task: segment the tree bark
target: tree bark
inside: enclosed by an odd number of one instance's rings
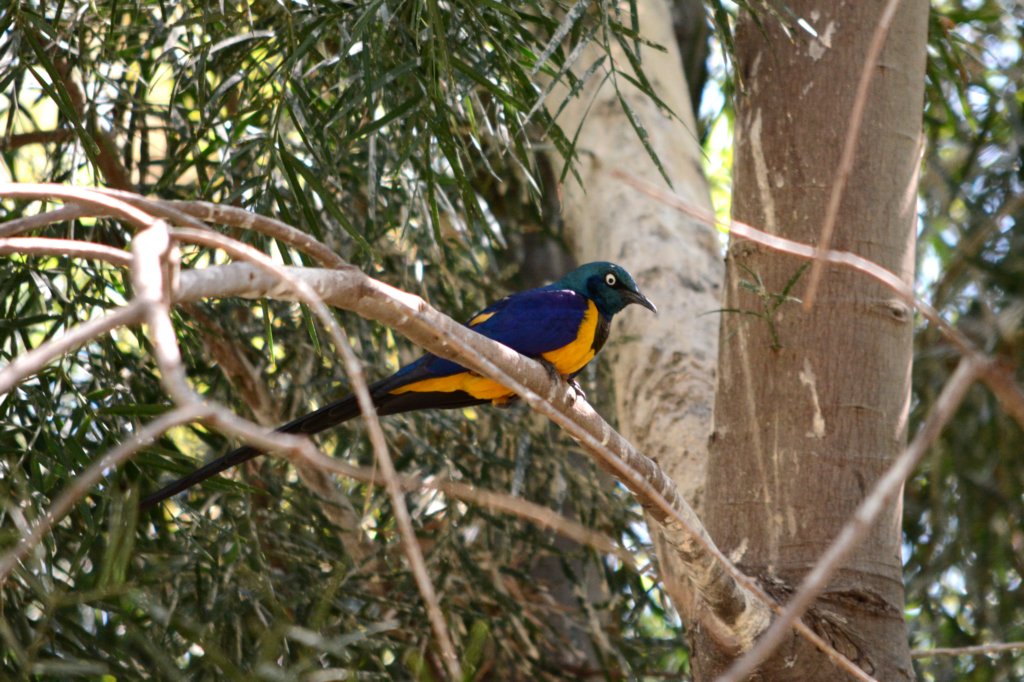
[[[723,312],[718,389],[705,510],[708,529],[723,550],[739,557],[739,566],[781,599],[808,571],[905,443],[910,394],[912,313],[895,294],[857,272],[834,269],[825,271],[813,309],[805,312],[798,302],[786,302],[769,316]],[[736,68],[743,87],[737,100],[733,218],[794,240],[817,243],[837,170],[863,65],[885,3],[880,0],[850,3],[797,0],[788,6],[816,29],[820,40],[799,31],[790,39],[767,17],[758,27],[748,15],[740,20],[736,35]],[[917,170],[923,94],[928,4],[922,0],[901,3],[873,75],[853,169],[844,192],[831,247],[868,257],[911,283],[913,277]],[[886,681],[912,678],[904,619],[900,553],[900,503],[894,503],[847,566],[837,576],[804,620],[869,674]],[[733,238],[728,258],[724,309],[764,313],[765,296],[781,293],[800,270],[801,261]],[[839,679],[841,675],[795,635],[761,666],[761,680]],[[733,660],[705,636],[695,652],[698,681],[711,679]],[[744,280],[756,286],[759,278],[765,286],[761,296],[740,283]],[[791,295],[800,297],[808,278],[799,277]]]
[[[603,356],[611,370],[617,417],[622,434],[658,463],[675,482],[684,498],[699,512],[702,496],[717,355],[717,321],[707,313],[718,308],[723,273],[719,243],[713,228],[640,194],[608,172],[617,168],[649,182],[665,183],[623,111],[611,81],[601,81],[597,74],[558,119],[565,131],[573,131],[584,120],[578,139],[580,184],[570,176],[562,190],[562,212],[570,242],[577,261],[612,260],[627,267],[659,310],[657,317],[626,310],[616,321],[615,339],[629,338],[629,343],[610,343]],[[663,0],[642,0],[637,3],[642,36],[667,48],[665,52],[642,48],[644,73],[675,116],[668,115],[620,76],[620,90],[648,134],[648,138],[677,194],[694,205],[711,212],[710,196],[702,168],[702,154],[669,8]],[[674,603],[687,621],[693,618],[693,596],[671,549],[657,532],[652,532],[663,582]],[[592,51],[578,60],[578,71],[584,71],[598,55]],[[618,68],[628,70],[627,58],[613,50]],[[551,96],[555,107],[564,99],[565,89],[556,89]]]

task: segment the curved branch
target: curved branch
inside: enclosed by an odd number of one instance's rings
[[[12,238],[4,239],[0,238],[0,255],[14,254],[68,256],[73,257],[103,260],[122,267],[130,267],[132,260],[131,255],[122,250],[96,243],[70,239],[32,238]]]
[[[72,220],[89,214],[85,208],[77,205],[67,205],[55,210],[11,220],[0,225],[0,237],[10,237],[23,232],[43,227],[55,223]],[[0,189],[0,197],[4,190]]]
[[[128,191],[103,188],[95,188],[87,191],[113,198],[164,219],[173,224],[198,229],[209,229],[203,221],[254,231],[280,241],[305,254],[324,267],[338,269],[351,266],[345,260],[333,252],[326,244],[283,222],[239,208],[200,201],[171,201],[147,198]],[[104,209],[102,204],[70,204],[59,209],[10,221],[0,226],[0,237],[7,237],[54,223],[82,217],[107,217],[116,214]],[[31,185],[35,192],[26,198],[38,199],[57,198],[67,201],[77,201],[60,191],[67,186],[55,184]],[[30,185],[0,184],[0,196],[24,196],[12,190],[16,187],[26,188]],[[44,188],[50,188],[51,193],[47,194]]]
[[[39,372],[54,359],[87,342],[118,327],[135,323],[141,320],[144,314],[143,307],[136,300],[107,314],[72,327],[59,336],[32,350],[17,357],[0,371],[0,395],[9,392],[19,383]]]

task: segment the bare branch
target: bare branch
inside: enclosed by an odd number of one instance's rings
[[[707,224],[724,226],[743,238],[791,255],[830,262],[863,272],[885,285],[919,310],[962,355],[971,357],[987,366],[983,379],[1000,401],[1003,408],[1013,417],[1020,427],[1024,429],[1024,391],[1013,377],[1013,369],[988,362],[986,357],[969,338],[948,323],[933,306],[915,296],[911,287],[893,273],[867,259],[852,253],[840,251],[821,251],[812,246],[764,232],[750,225],[736,221],[726,225],[717,219],[713,214],[651,184],[618,170],[612,169],[611,173],[645,194]]]
[[[58,209],[43,213],[27,216],[0,224],[0,237],[8,237],[55,223],[73,220],[88,214],[87,210],[80,206],[74,205],[68,205]],[[2,190],[0,190],[0,196],[4,196]]]
[[[130,266],[132,260],[131,255],[122,250],[96,243],[67,239],[37,238],[14,238],[4,239],[0,238],[0,255],[6,255],[16,253],[35,255],[44,255],[65,256],[103,260],[122,267]]]
[[[17,544],[0,557],[0,587],[4,584],[14,569],[41,541],[50,531],[104,476],[106,472],[120,466],[141,448],[151,443],[170,428],[202,418],[205,412],[201,406],[194,405],[178,408],[159,417],[145,426],[127,440],[106,453],[73,479],[55,500],[48,511],[34,523],[30,532],[23,535]]]
[[[419,591],[424,601],[432,628],[441,650],[442,658],[452,680],[461,680],[463,676],[461,667],[434,587],[429,575],[404,497],[403,491],[370,395],[362,368],[350,346],[344,343],[339,349],[360,408],[367,424],[369,437],[377,463],[380,468],[402,542],[402,546]]]
[[[841,265],[864,273],[880,282],[909,303],[917,307],[926,318],[938,327],[943,334],[964,353],[974,348],[969,340],[943,320],[937,311],[925,301],[916,298],[910,285],[890,271],[867,259],[856,254],[844,251],[822,251],[813,246],[765,232],[751,225],[734,220],[727,223],[721,221],[713,214],[651,184],[618,170],[611,170],[612,174],[647,195],[709,225],[727,228],[735,235],[789,255]]]
[[[916,649],[911,651],[911,657],[919,659],[941,656],[962,656],[991,655],[1013,651],[1024,650],[1024,641],[1003,643],[994,643],[972,646],[923,649]]]
[[[310,256],[324,267],[337,269],[351,266],[345,260],[336,254],[326,245],[306,233],[278,220],[235,207],[200,201],[161,201],[157,203],[168,205],[184,213],[205,221],[255,231],[279,240]]]
[[[0,150],[5,151],[11,151],[27,145],[36,144],[45,144],[61,142],[73,136],[73,131],[69,129],[56,129],[52,130],[42,130],[24,133],[18,133],[7,136],[0,136]]]
[[[101,188],[87,191],[117,199],[145,211],[153,216],[162,218],[173,224],[200,229],[208,229],[202,221],[212,222],[257,232],[281,241],[312,258],[323,266],[329,268],[342,268],[351,266],[323,243],[309,235],[281,221],[238,208],[200,201],[170,201],[146,198],[132,192]],[[85,205],[69,205],[54,211],[10,221],[0,226],[0,237],[6,237],[50,224],[86,216],[101,217],[116,215],[105,209],[103,204],[93,203]],[[67,186],[54,184],[40,184],[36,185],[0,183],[0,196],[21,196],[7,191],[15,187],[51,188],[53,197],[70,201],[75,199],[63,195],[57,190]],[[46,199],[47,194],[41,191],[28,198]]]
[[[102,317],[95,318],[71,328],[42,345],[14,358],[11,362],[0,370],[0,395],[7,393],[24,380],[40,371],[54,359],[87,342],[118,327],[135,323],[143,318],[143,307],[134,301],[125,306],[118,308]]]
[[[984,372],[985,366],[971,357],[964,357],[935,402],[928,416],[913,440],[878,481],[833,542],[806,576],[785,609],[755,646],[719,678],[719,682],[741,682],[778,647],[794,623],[825,589],[830,579],[869,532],[877,519],[891,499],[901,491],[905,481],[954,415],[968,389]]]
[[[1015,367],[998,362],[992,362],[988,367],[982,379],[1000,402],[1001,407],[1015,420],[1020,428],[1024,429],[1024,392],[1019,383],[1014,380]]]
[[[105,215],[111,215],[128,221],[138,228],[143,229],[151,226],[158,220],[149,213],[142,211],[115,197],[105,195],[103,191],[66,185],[42,183],[6,183],[0,183],[0,197],[18,198],[36,200],[48,200],[57,199],[78,204],[86,209],[81,215],[88,215],[89,210],[100,211]],[[56,222],[51,219],[46,222]]]

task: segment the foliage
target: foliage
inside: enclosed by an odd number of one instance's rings
[[[462,318],[516,284],[514,258],[525,232],[544,224],[540,198],[553,190],[535,151],[549,148],[573,159],[573,133],[555,125],[539,83],[565,78],[574,97],[583,83],[568,70],[650,90],[643,78],[621,73],[607,55],[593,65],[574,64],[583,44],[618,45],[636,62],[636,7],[602,2],[572,3],[393,0],[241,3],[72,1],[10,3],[0,13],[1,173],[12,179],[129,187],[157,197],[212,200],[275,216],[323,240],[350,261]],[[421,600],[398,548],[390,504],[378,489],[341,481],[374,544],[361,562],[346,553],[323,505],[284,463],[265,458],[229,479],[212,482],[161,512],[140,519],[134,510],[139,494],[230,445],[200,424],[171,431],[85,498],[0,593],[0,668],[7,677],[284,678],[362,672],[375,679],[433,678],[441,673]],[[576,676],[562,667],[579,649],[592,648],[605,671],[676,671],[686,663],[652,581],[589,550],[567,547],[529,523],[422,492],[407,498],[465,668],[525,679]],[[0,401],[0,547],[10,547],[76,472],[168,406],[142,333],[119,330],[54,364]],[[525,410],[483,410],[388,419],[385,426],[400,470],[463,480],[547,504],[646,552],[640,513],[549,424],[532,421]],[[272,423],[282,421],[343,392],[343,373],[304,308],[219,300],[177,311],[179,339],[195,390]],[[0,263],[0,356],[5,361],[129,298],[131,285],[116,268],[63,258],[10,258]],[[347,315],[342,320],[370,376],[382,376],[416,352],[378,326]],[[124,246],[130,235],[114,221],[82,219],[37,232]],[[543,561],[549,574],[584,575],[601,598],[551,599],[537,573]],[[325,450],[358,463],[372,463],[362,430],[354,425],[320,440]],[[267,400],[237,384],[224,366],[225,353],[244,359],[266,383]],[[239,231],[235,235],[289,264],[305,257],[265,238]],[[221,260],[216,254],[187,249],[184,264],[199,267]],[[37,212],[39,205],[4,203],[3,220]],[[585,608],[597,608],[607,622],[600,628]]]
[[[1024,7],[1011,1],[988,0],[981,2],[938,2],[933,13],[925,120],[926,150],[921,189],[920,286],[926,298],[988,353],[995,355],[1021,381],[1024,377],[1018,369],[1024,362],[1024,231],[1024,177],[1020,161],[1024,144]],[[987,390],[976,386],[919,474],[908,484],[905,498],[906,582],[913,644],[922,648],[1024,640],[1024,600],[1020,599],[1024,574],[1024,468],[1020,463],[1024,435]],[[932,329],[924,329],[916,339],[914,424],[925,414],[955,365],[956,355]],[[1024,678],[1024,656],[1020,652],[996,657],[934,658],[918,662],[925,680],[1011,680]]]

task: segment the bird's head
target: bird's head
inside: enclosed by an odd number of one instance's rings
[[[550,286],[554,288],[570,289],[584,295],[593,300],[600,313],[609,318],[622,310],[628,305],[634,303],[641,305],[656,313],[658,309],[640,291],[632,276],[622,267],[609,262],[594,262],[580,266]]]

